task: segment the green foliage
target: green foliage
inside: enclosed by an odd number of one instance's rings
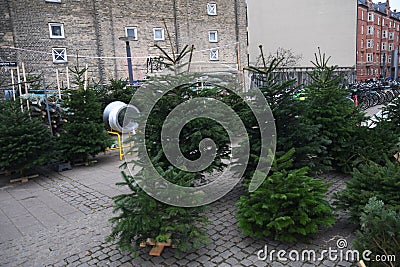
[[[117,246],[122,250],[132,251],[136,256],[140,242],[144,242],[148,238],[153,238],[159,242],[163,242],[170,237],[172,244],[177,246],[180,251],[186,251],[192,247],[196,248],[207,241],[205,229],[200,227],[207,223],[207,219],[203,214],[205,207],[188,208],[171,206],[163,203],[154,199],[141,189],[137,184],[137,180],[148,177],[143,173],[147,171],[144,169],[134,177],[128,176],[123,173],[125,182],[118,184],[128,186],[131,190],[131,194],[124,194],[114,197],[114,212],[119,214],[110,220],[113,225],[112,233],[108,237],[109,241],[117,240]],[[182,185],[182,180],[191,183],[194,179],[196,174],[180,171],[176,172],[171,168],[164,172],[161,168],[159,171],[161,175],[169,180]]]
[[[159,181],[155,181],[144,162],[144,153],[148,154],[152,164],[163,178],[176,185],[189,187],[200,184],[205,171],[220,170],[223,166],[222,159],[228,156],[229,151],[227,134],[220,124],[205,118],[194,119],[185,125],[179,135],[179,147],[184,156],[190,159],[197,159],[200,155],[198,144],[200,140],[209,137],[215,142],[217,149],[215,158],[208,168],[202,172],[187,172],[174,167],[165,156],[161,142],[161,132],[163,124],[169,113],[178,105],[190,99],[205,95],[212,96],[219,96],[220,91],[215,87],[210,87],[200,90],[196,79],[200,76],[182,72],[178,73],[179,62],[182,58],[173,54],[170,58],[174,73],[149,78],[145,88],[149,92],[156,95],[160,92],[168,91],[155,105],[152,109],[149,116],[145,122],[139,122],[143,127],[133,138],[133,140],[145,139],[146,151],[138,150],[138,160],[133,164],[144,167],[132,177],[123,173],[124,182],[119,184],[130,187],[131,193],[114,197],[114,210],[117,215],[109,220],[113,223],[113,228],[108,240],[116,240],[119,249],[132,251],[136,255],[139,248],[139,244],[149,238],[153,238],[159,241],[165,241],[166,237],[170,237],[172,243],[181,251],[186,251],[191,248],[196,248],[207,241],[206,232],[202,226],[208,221],[204,214],[205,206],[192,208],[171,206],[155,199],[149,195],[139,186],[142,180],[146,180],[146,185],[155,188],[160,186]],[[144,109],[141,105],[147,105],[146,98],[138,104],[139,111]],[[169,55],[163,49],[164,56]],[[168,62],[168,58],[164,61]]]
[[[116,101],[121,101],[127,104],[129,104],[130,101],[133,95],[136,90],[136,88],[127,85],[126,81],[122,79],[117,80],[111,79],[109,85],[105,85],[96,89],[95,91],[99,102],[101,102],[101,110],[104,111],[105,107],[110,103]]]
[[[394,126],[393,129],[397,134],[400,134],[400,98],[398,97],[397,97],[390,103],[385,107],[383,109],[383,114],[387,114],[387,120]]]
[[[325,199],[325,194],[329,186],[322,181],[307,176],[307,168],[296,169],[292,169],[294,148],[276,160],[267,178],[259,188],[247,196],[242,196],[237,203],[238,209],[237,213],[239,226],[246,235],[261,237],[272,237],[276,240],[289,241],[295,241],[299,239],[307,239],[312,234],[317,233],[319,226],[331,226],[334,222],[334,218],[331,207]]]
[[[318,157],[325,158],[324,162],[335,167],[342,165],[343,156],[347,154],[347,147],[356,131],[356,126],[360,124],[363,119],[363,115],[356,108],[352,102],[346,98],[347,93],[342,82],[343,80],[341,76],[336,74],[337,66],[328,66],[329,59],[319,53],[319,57],[315,56],[317,62],[313,62],[315,67],[314,71],[309,74],[312,79],[312,83],[305,87],[305,93],[307,104],[307,116],[314,124],[319,126],[319,135],[325,140],[329,140],[330,144],[327,147],[328,154],[318,154]]]
[[[355,248],[360,252],[368,250],[372,252],[368,257],[371,259],[375,259],[378,254],[381,259],[387,259],[386,261],[376,262],[372,261],[368,262],[368,266],[399,266],[395,265],[400,256],[400,213],[392,210],[385,205],[383,201],[379,200],[375,197],[371,197],[361,212],[360,219],[361,229],[356,232]]]
[[[81,70],[75,69],[77,89],[66,90],[67,96],[63,100],[62,105],[66,113],[67,123],[64,124],[64,131],[60,137],[60,144],[62,152],[66,160],[73,160],[80,159],[84,161],[88,160],[90,156],[94,156],[103,151],[107,147],[111,145],[111,139],[105,131],[103,123],[99,122],[102,115],[101,105],[97,99],[95,91],[89,87],[85,90],[83,87],[84,82],[81,80],[85,69]]]
[[[338,163],[344,172],[350,172],[361,164],[371,161],[379,164],[384,165],[386,161],[386,157],[391,157],[396,153],[399,134],[397,134],[391,122],[386,120],[379,120],[376,124],[376,126],[372,128],[365,126],[357,126],[354,134],[350,137],[349,141],[343,144],[343,150],[342,157],[338,159]]]
[[[0,168],[3,168],[8,171],[15,171],[22,175],[23,175],[32,168],[46,163],[50,157],[50,151],[52,147],[52,141],[50,136],[50,132],[38,119],[34,118],[31,119],[27,111],[22,112],[19,103],[11,101],[0,101]]]
[[[384,166],[378,164],[373,162],[362,164],[352,172],[352,179],[346,183],[346,189],[339,193],[337,193],[335,197],[337,200],[335,204],[342,209],[348,209],[350,213],[351,219],[354,223],[359,223],[359,218],[365,206],[370,198],[375,197],[385,202],[387,207],[395,211],[400,211],[400,165],[396,162],[394,163],[386,158],[386,162]]]
[[[291,80],[281,83],[279,78],[274,72],[283,59],[278,60],[274,59],[267,65],[263,55],[262,46],[260,46],[261,58],[263,63],[262,67],[256,67],[250,66],[248,69],[258,81],[260,90],[263,94],[271,108],[275,120],[277,133],[277,144],[276,151],[280,155],[295,147],[294,161],[293,168],[300,168],[304,166],[308,166],[312,172],[323,171],[329,163],[329,159],[326,155],[326,147],[331,141],[324,136],[320,134],[320,125],[314,123],[307,115],[308,103],[304,101],[295,100],[295,96],[298,91],[293,85],[295,81]],[[247,122],[251,145],[252,162],[248,165],[254,170],[257,162],[261,144],[258,129],[253,127],[257,124],[254,117],[245,113],[244,120]],[[251,171],[247,171],[247,176],[250,176]]]

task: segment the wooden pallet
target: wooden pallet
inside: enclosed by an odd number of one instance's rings
[[[79,161],[81,162],[75,162],[74,161],[73,166],[79,167],[77,166],[89,166],[98,162],[97,160],[91,160],[87,162]]]
[[[154,256],[160,256],[165,247],[171,247],[175,248],[175,246],[171,245],[171,239],[168,239],[167,242],[156,242],[152,239],[149,238],[145,241],[147,242],[142,242],[140,243],[140,247],[146,247],[147,245],[152,246],[154,247],[150,250],[149,255]]]
[[[10,183],[14,183],[19,182],[24,183],[28,182],[29,179],[34,178],[39,176],[38,174],[34,174],[34,175],[27,176],[14,179],[12,179],[11,178]]]

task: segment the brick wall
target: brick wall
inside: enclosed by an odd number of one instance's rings
[[[54,3],[43,0],[32,1],[28,0],[0,0],[0,13],[5,20],[0,21],[0,42],[8,41],[16,47],[26,49],[17,51],[14,59],[19,62],[24,62],[29,72],[44,73],[49,81],[55,83],[55,69],[58,69],[61,83],[66,86],[66,67],[72,67],[78,64],[81,68],[88,64],[90,75],[93,80],[105,83],[110,79],[128,78],[125,44],[120,38],[125,36],[125,26],[137,26],[138,40],[130,42],[134,75],[134,79],[142,79],[146,76],[147,68],[147,57],[154,57],[162,54],[154,47],[155,42],[168,51],[172,49],[165,30],[165,41],[153,41],[153,28],[158,27],[164,28],[164,21],[171,37],[173,49],[180,51],[186,45],[194,45],[192,71],[217,71],[237,67],[239,54],[242,67],[247,64],[246,37],[246,5],[244,0],[220,0],[211,2],[217,4],[217,16],[211,16],[207,14],[207,0],[175,0],[171,1],[161,0],[132,1],[122,0],[61,0],[61,3]],[[51,52],[54,47],[67,48],[68,64],[53,64]],[[48,23],[60,23],[64,25],[65,39],[50,39]],[[219,47],[219,61],[210,61],[210,53],[208,49]],[[218,43],[210,43],[208,33],[211,29],[218,31]],[[0,55],[12,52],[8,49],[0,49]],[[235,43],[240,40],[240,47]]]

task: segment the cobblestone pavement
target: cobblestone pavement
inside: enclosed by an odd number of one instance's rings
[[[340,259],[340,253],[333,254],[337,259],[325,257],[318,259],[323,250],[338,249],[336,242],[340,239],[345,239],[351,249],[354,227],[348,224],[346,214],[339,212],[337,221],[333,228],[321,230],[312,242],[291,244],[273,241],[269,239],[260,239],[244,237],[236,224],[235,215],[235,203],[244,191],[239,185],[224,197],[211,205],[207,213],[211,223],[207,226],[210,241],[207,246],[185,253],[176,254],[175,248],[166,248],[160,257],[153,257],[148,255],[150,248],[143,248],[139,256],[133,259],[129,254],[118,251],[114,244],[105,242],[105,237],[112,231],[108,219],[112,217],[112,202],[111,197],[127,190],[114,185],[121,180],[118,168],[120,162],[117,154],[100,155],[97,165],[89,167],[79,167],[59,173],[47,172],[25,184],[17,184],[0,188],[0,266],[152,266],[320,266],[352,266],[352,263]],[[315,250],[317,260],[293,261],[272,259],[258,260],[257,252],[266,248],[270,252],[283,249],[288,252],[297,251],[301,254],[305,250]],[[328,197],[330,198],[333,192],[343,189],[346,177],[332,173],[320,177],[332,183]],[[260,257],[265,256],[261,252]],[[293,258],[297,254],[291,254]]]

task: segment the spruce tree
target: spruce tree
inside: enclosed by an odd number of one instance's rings
[[[76,84],[79,86],[75,89],[66,90],[66,96],[63,100],[62,105],[65,111],[65,117],[68,121],[64,125],[64,131],[60,137],[60,144],[63,155],[66,160],[82,160],[86,163],[90,156],[95,156],[111,145],[111,140],[105,130],[104,124],[100,122],[102,115],[101,105],[97,98],[94,90],[90,87],[84,89],[84,83],[83,76],[86,70],[86,69],[78,70],[80,69],[75,68],[74,73],[76,76]]]
[[[295,241],[301,239],[309,239],[311,235],[316,233],[321,226],[332,226],[334,222],[334,216],[330,205],[325,198],[328,186],[321,180],[312,178],[307,175],[308,168],[292,169],[294,150],[293,149],[276,159],[267,178],[258,189],[247,196],[242,196],[237,203],[238,208],[237,215],[238,224],[245,235],[261,237],[272,237],[276,240],[289,241]]]
[[[132,138],[135,150],[138,142],[145,142],[146,146],[144,150],[138,149],[138,159],[133,162],[134,166],[143,166],[141,170],[132,176],[127,175],[125,170],[123,174],[124,182],[119,184],[130,187],[130,193],[114,197],[114,211],[117,215],[109,220],[113,223],[112,231],[107,240],[116,242],[119,249],[132,251],[137,256],[140,243],[149,238],[162,242],[169,238],[179,251],[186,251],[191,248],[196,248],[207,241],[206,233],[203,226],[208,222],[204,214],[206,206],[188,207],[172,206],[156,199],[151,196],[140,187],[142,181],[146,180],[146,186],[155,187],[163,186],[149,174],[149,167],[144,159],[148,155],[153,166],[164,179],[176,185],[188,187],[194,187],[204,183],[204,173],[223,168],[222,159],[228,157],[228,142],[227,135],[221,125],[207,118],[194,119],[184,126],[179,136],[179,140],[172,140],[178,143],[183,155],[190,160],[195,160],[200,156],[199,141],[205,138],[212,138],[217,147],[215,160],[204,171],[192,172],[184,171],[174,166],[165,155],[161,142],[161,129],[166,118],[175,107],[190,99],[205,95],[220,97],[218,89],[206,87],[202,92],[198,84],[199,75],[182,72],[183,66],[180,62],[184,56],[191,51],[185,47],[178,55],[173,51],[171,55],[160,48],[164,56],[163,64],[167,64],[172,70],[168,73],[149,78],[144,86],[147,93],[156,95],[163,91],[167,92],[156,104],[152,109],[147,120],[143,121],[139,118],[139,128],[137,132]],[[144,106],[149,104],[145,99],[135,101],[139,110],[144,110]],[[167,145],[169,140],[163,140]],[[134,95],[139,99],[138,93]]]
[[[370,162],[362,164],[353,170],[351,179],[346,184],[346,189],[335,195],[336,200],[337,198],[336,204],[339,208],[349,210],[352,222],[358,223],[362,212],[369,199],[373,197],[383,201],[387,207],[398,212],[400,211],[400,197],[399,193],[400,189],[400,164],[397,162],[392,162],[386,156],[386,161],[384,165],[380,165],[374,162]]]
[[[271,108],[275,121],[277,136],[277,143],[276,150],[278,155],[282,155],[294,147],[295,149],[293,168],[299,168],[308,166],[312,172],[316,172],[325,170],[328,163],[326,153],[327,145],[331,142],[319,133],[320,127],[307,117],[307,102],[298,100],[295,96],[299,89],[294,86],[295,80],[283,81],[282,83],[279,78],[274,72],[279,65],[282,59],[273,59],[268,65],[263,54],[262,45],[260,47],[262,66],[251,66],[247,69],[253,73],[253,77],[258,81],[258,88],[263,94]],[[254,160],[256,161],[259,154],[261,144],[259,134],[254,127],[257,124],[254,117],[249,114],[249,110],[241,104],[239,114],[245,113],[243,117],[250,135],[252,160],[248,166],[255,167]]]
[[[8,172],[14,171],[23,176],[27,174],[33,168],[48,162],[52,148],[52,142],[49,129],[46,128],[38,118],[30,118],[28,111],[21,111],[21,107],[17,101],[0,101],[0,168],[4,168]]]
[[[383,201],[379,200],[375,197],[371,197],[360,215],[360,228],[356,233],[355,248],[359,251],[372,251],[371,255],[367,255],[371,260],[368,264],[373,267],[378,266],[384,266],[393,267],[397,266],[396,261],[400,256],[400,212],[394,211],[387,207]],[[382,261],[377,262],[372,259],[382,259]]]
[[[319,134],[323,139],[328,140],[327,150],[329,154],[321,153],[317,154],[321,158],[325,158],[324,162],[329,166],[340,167],[344,166],[343,161],[347,160],[342,158],[346,152],[347,147],[352,140],[352,136],[356,133],[356,126],[360,124],[363,119],[363,115],[356,108],[352,102],[347,98],[348,93],[345,89],[345,85],[341,76],[336,73],[337,66],[328,66],[330,57],[327,58],[319,52],[319,56],[315,55],[315,62],[313,62],[315,68],[313,72],[309,73],[312,83],[305,87],[305,93],[307,105],[306,115],[309,120],[319,127]]]

